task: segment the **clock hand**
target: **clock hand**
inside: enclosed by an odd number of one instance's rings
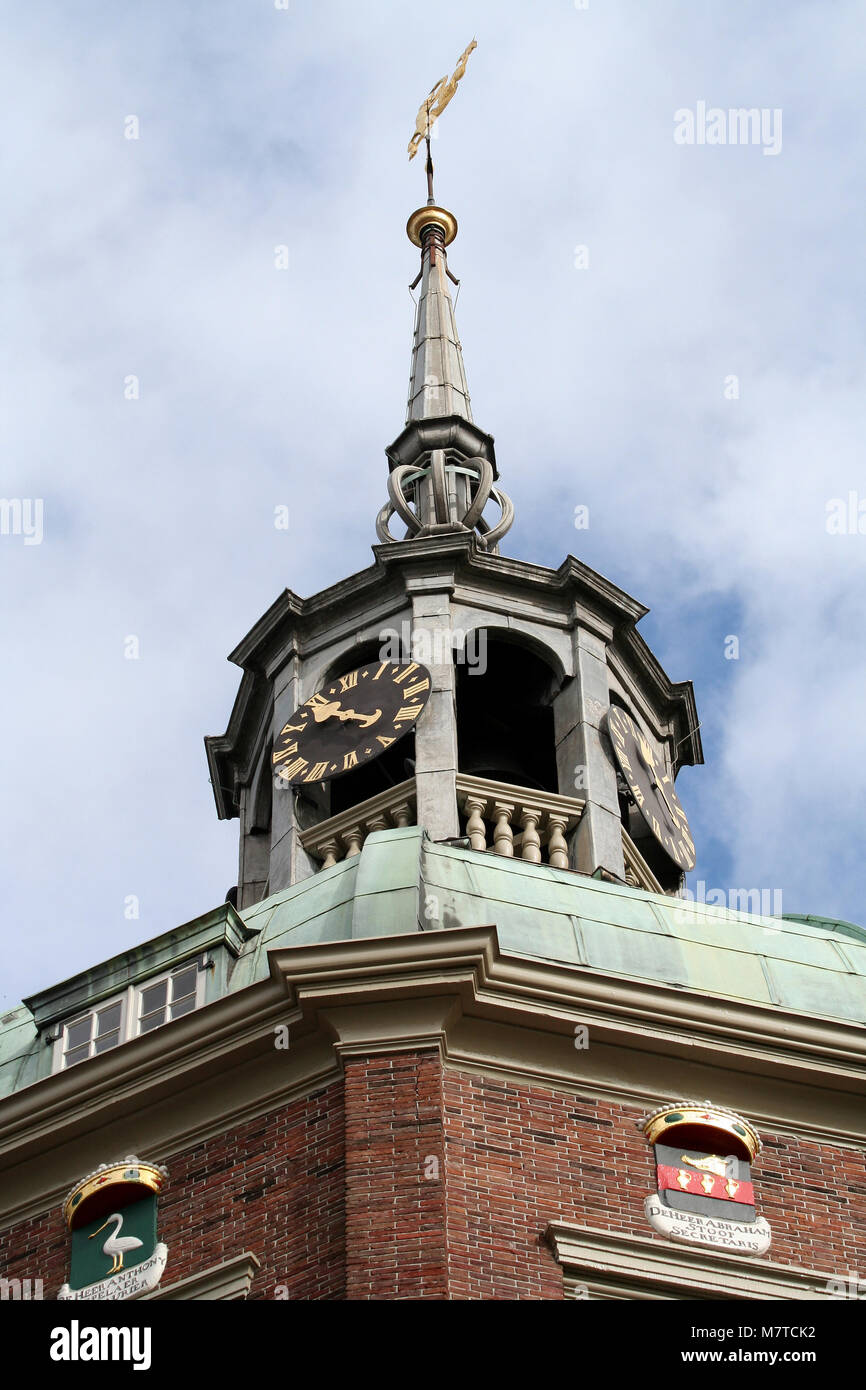
[[[358,721],[365,728],[369,727],[379,719],[382,713],[381,709],[377,709],[373,713],[369,714],[358,713],[353,710],[341,711],[337,712],[337,717],[342,721],[353,719]]]
[[[342,710],[339,701],[329,701],[323,694],[315,694],[308,702],[308,706],[312,711],[316,723],[321,723],[332,717],[336,717],[342,722],[349,720],[356,720],[365,728],[377,722],[382,712],[380,708],[370,714],[359,713],[353,710]]]
[[[638,749],[641,759],[651,776],[651,784],[660,794],[674,825],[678,827],[678,822],[670,802],[658,778],[654,755],[651,747],[646,739],[641,734],[638,739]]]
[[[655,781],[654,785],[661,795],[670,816],[673,824],[679,828],[679,823],[672,806],[660,782]]]
[[[316,724],[321,723],[332,716],[340,713],[340,701],[329,701],[323,694],[315,694],[307,703],[313,714]]]

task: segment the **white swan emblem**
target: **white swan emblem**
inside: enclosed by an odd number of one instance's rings
[[[112,1263],[108,1275],[119,1272],[123,1267],[123,1255],[143,1246],[142,1240],[134,1236],[130,1236],[119,1238],[119,1232],[123,1223],[123,1216],[117,1212],[108,1217],[101,1227],[87,1238],[92,1239],[99,1234],[111,1223],[116,1223],[113,1233],[107,1238],[102,1247],[103,1253],[111,1257]]]

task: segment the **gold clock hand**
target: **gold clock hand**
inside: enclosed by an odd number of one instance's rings
[[[340,711],[337,716],[342,721],[350,719],[357,720],[365,728],[369,727],[379,720],[382,710],[378,709],[370,714],[366,714],[355,712],[354,710]]]
[[[324,695],[316,694],[307,703],[313,714],[316,723],[321,723],[334,715],[342,717],[340,713],[340,701],[329,701]]]
[[[316,694],[307,702],[312,712],[316,723],[321,723],[334,716],[342,722],[349,720],[356,720],[365,728],[369,727],[380,719],[382,710],[378,709],[369,714],[360,713],[353,710],[343,710],[339,701],[329,701],[324,695]]]
[[[638,736],[638,749],[641,759],[651,775],[652,785],[660,793],[672,821],[676,825],[678,824],[675,813],[658,777],[654,755],[651,747],[642,734]]]
[[[675,824],[677,823],[675,814],[672,807],[660,782],[655,778],[652,785],[659,791],[672,820]]]

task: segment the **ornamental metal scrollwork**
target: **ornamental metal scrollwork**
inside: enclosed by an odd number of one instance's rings
[[[394,467],[388,478],[388,501],[377,515],[376,530],[379,541],[393,544],[399,539],[390,534],[389,523],[394,514],[400,517],[407,529],[407,539],[419,538],[446,530],[475,530],[481,547],[493,551],[514,521],[514,508],[509,496],[494,485],[492,465],[481,455],[454,463],[446,463],[444,450],[436,449],[431,452],[429,463],[420,467],[404,464]],[[470,474],[474,483],[470,485],[471,501],[462,512],[455,505],[455,488],[449,494],[448,473]],[[430,519],[426,524],[413,508],[414,494],[422,479],[430,484]],[[490,499],[500,508],[500,517],[494,526],[484,520],[483,513]]]

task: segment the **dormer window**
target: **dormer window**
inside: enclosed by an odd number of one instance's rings
[[[110,1003],[65,1026],[63,1032],[61,1055],[61,1063],[64,1068],[117,1046],[123,1039],[123,1025],[124,999]]]
[[[138,1033],[145,1033],[196,1008],[199,971],[197,965],[193,963],[178,970],[156,982],[144,986],[137,992],[140,1003],[138,1018]]]
[[[53,1070],[67,1069],[186,1014],[204,1003],[205,971],[196,959],[154,978],[130,987],[117,997],[103,1002],[94,1008],[65,1022],[55,1043]]]

